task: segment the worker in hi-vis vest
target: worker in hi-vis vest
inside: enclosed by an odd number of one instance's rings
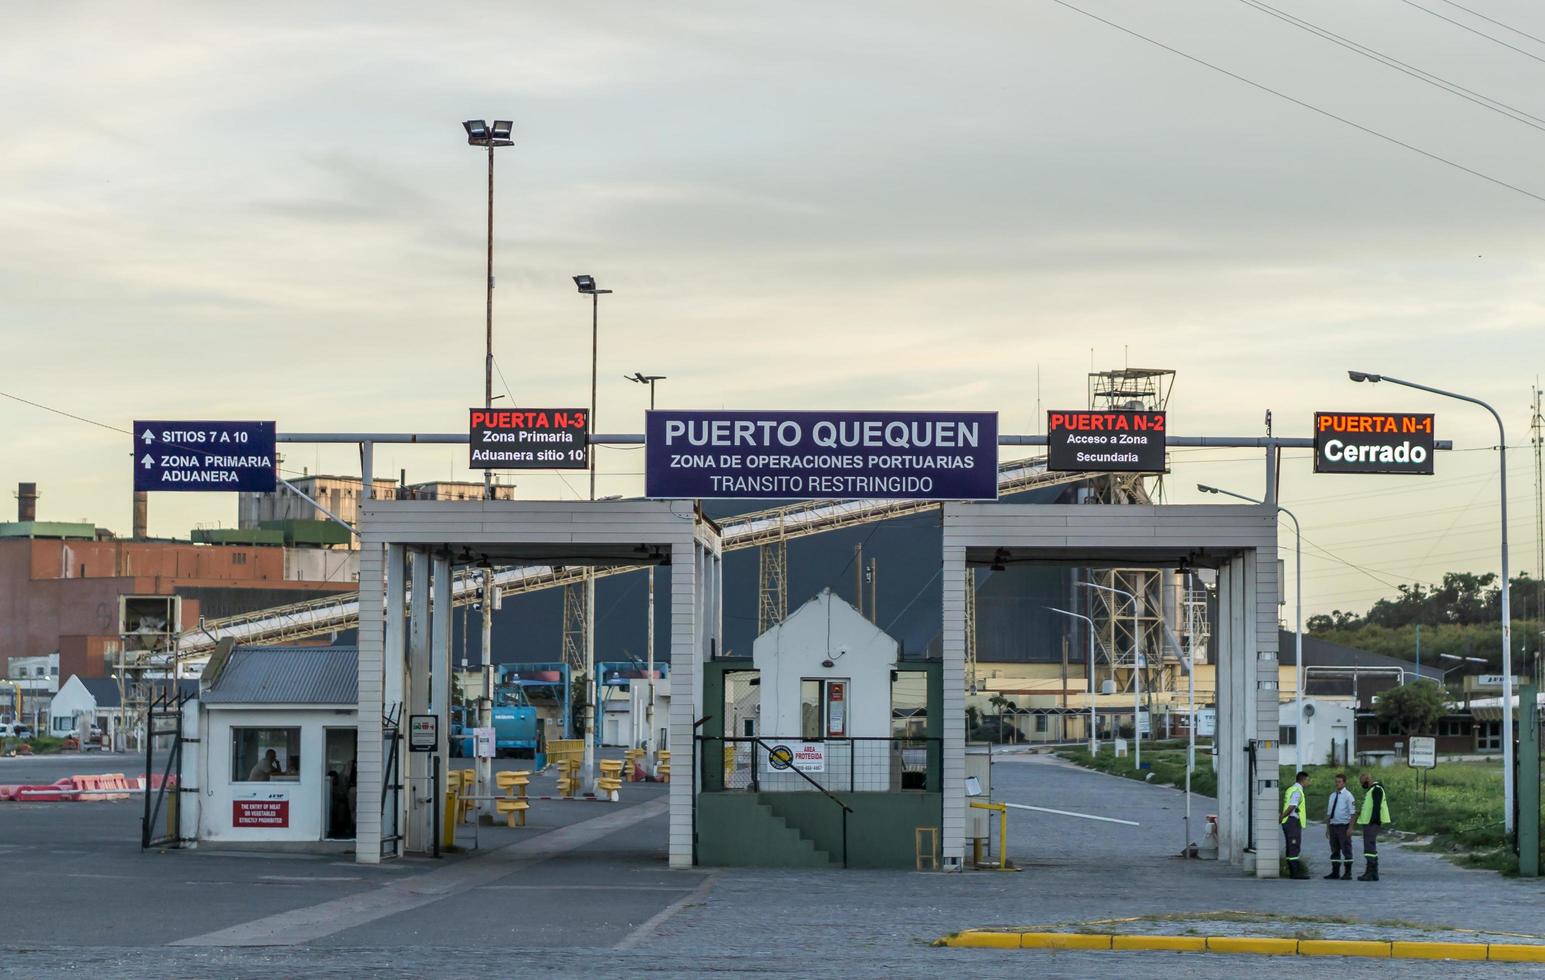
[[[1386,795],[1382,785],[1373,779],[1367,771],[1360,773],[1360,782],[1366,791],[1362,800],[1358,823],[1361,828],[1366,869],[1364,873],[1358,877],[1358,881],[1379,881],[1379,865],[1377,841],[1380,830],[1391,822],[1391,818]]]
[[[1306,786],[1309,778],[1307,772],[1299,771],[1285,795],[1283,815],[1281,822],[1286,841],[1286,859],[1288,863],[1289,874],[1292,879],[1306,879],[1310,877],[1301,860],[1302,831],[1306,822]]]

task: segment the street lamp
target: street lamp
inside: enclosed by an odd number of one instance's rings
[[[655,410],[655,383],[660,380],[667,380],[666,376],[650,375],[646,375],[641,372],[636,372],[632,375],[625,375],[623,379],[638,383],[649,385],[650,403],[650,410]]]
[[[584,723],[583,782],[587,789],[594,787],[595,757],[595,705],[599,689],[595,675],[594,649],[596,620],[595,577],[592,569],[587,567],[584,575],[586,619],[584,662],[587,690]],[[596,429],[598,342],[598,301],[600,295],[610,294],[612,290],[599,288],[593,276],[581,274],[572,277],[579,293],[592,298],[592,365],[591,394],[588,423],[591,436],[590,459],[589,500],[595,501],[597,461],[593,440]]]
[[[1467,662],[1484,664],[1488,662],[1483,658],[1468,656],[1462,656],[1444,653],[1440,653],[1439,658],[1458,661],[1455,666],[1441,671],[1440,684],[1446,686],[1446,677],[1448,673],[1465,668]]]
[[[492,294],[494,286],[493,263],[494,148],[513,145],[511,120],[496,120],[491,127],[482,119],[464,121],[469,145],[487,148],[487,207],[485,353],[485,407],[490,407],[493,399],[492,380],[494,367],[492,349]],[[492,470],[484,469],[484,499],[492,497]],[[365,497],[373,496],[372,487],[364,487]]]
[[[1381,381],[1467,402],[1485,408],[1496,421],[1499,435],[1501,586],[1500,608],[1503,685],[1503,738],[1504,818],[1506,832],[1511,836],[1515,832],[1514,819],[1515,781],[1514,776],[1513,722],[1510,593],[1508,544],[1506,442],[1504,422],[1494,408],[1487,403],[1474,397],[1384,375],[1348,370],[1348,377],[1355,382],[1377,383]]]
[[[589,423],[592,438],[596,431],[598,324],[598,301],[600,295],[612,294],[612,290],[599,288],[594,278],[589,275],[576,275],[572,277],[580,294],[590,296],[592,300],[592,376]],[[595,500],[596,478],[596,455],[592,444],[590,458],[589,500]]]
[[[1140,620],[1140,602],[1137,596],[1131,592],[1122,589],[1081,581],[1081,586],[1122,595],[1131,599],[1133,604],[1134,654],[1133,682],[1134,687],[1134,769],[1141,769],[1141,669],[1143,664],[1142,635]]]
[[[652,764],[654,755],[654,727],[653,720],[655,665],[654,653],[655,631],[655,565],[651,563],[647,572],[648,601],[647,622],[647,669],[648,675],[647,702],[645,708],[646,737],[645,742],[646,759]],[[632,376],[624,375],[625,380],[649,385],[650,411],[655,409],[655,382],[665,380],[667,376],[647,375],[636,371]]]
[[[1099,745],[1096,725],[1095,676],[1094,662],[1095,658],[1095,642],[1094,638],[1095,624],[1091,617],[1054,607],[1044,606],[1050,611],[1065,616],[1082,620],[1088,624],[1088,652],[1087,656],[1089,679],[1089,749],[1092,755],[1098,755]]]
[[[1305,674],[1302,643],[1303,631],[1302,608],[1302,540],[1300,522],[1289,509],[1278,504],[1273,506],[1292,521],[1295,531],[1295,711],[1296,715],[1295,736],[1295,756],[1299,770],[1304,767],[1304,717],[1303,694]],[[1230,491],[1197,483],[1197,489],[1201,492],[1228,496],[1258,505],[1265,504],[1261,500]]]

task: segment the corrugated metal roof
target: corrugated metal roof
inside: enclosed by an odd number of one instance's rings
[[[120,706],[120,694],[117,681],[109,677],[94,677],[90,678],[76,675],[95,702],[98,709]],[[194,679],[184,679],[177,682],[180,693],[186,698],[194,698],[198,696],[198,681]],[[170,682],[163,680],[149,682],[157,694],[163,694],[170,686]]]
[[[272,647],[248,646],[235,649],[218,677],[200,696],[205,704],[290,704],[357,705],[357,647]]]

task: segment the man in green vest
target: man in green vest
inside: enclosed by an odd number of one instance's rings
[[[1305,771],[1299,771],[1285,795],[1283,815],[1281,822],[1286,841],[1286,856],[1290,878],[1300,880],[1311,877],[1301,861],[1302,832],[1306,822],[1306,787],[1309,777]]]
[[[1362,881],[1379,881],[1379,862],[1377,848],[1377,840],[1381,828],[1392,823],[1386,795],[1382,785],[1373,779],[1368,771],[1360,773],[1360,782],[1366,792],[1362,800],[1358,823],[1362,831],[1363,849],[1366,867],[1365,872],[1356,879]]]

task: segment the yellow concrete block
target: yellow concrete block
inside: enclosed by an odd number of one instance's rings
[[[1391,956],[1395,958],[1425,959],[1482,960],[1487,959],[1488,949],[1486,944],[1476,943],[1428,942],[1396,941],[1391,943]]]
[[[1204,952],[1207,947],[1206,938],[1198,936],[1146,935],[1115,935],[1113,939],[1111,948],[1115,950]]]
[[[1488,948],[1488,958],[1494,961],[1513,962],[1545,962],[1545,945],[1511,944],[1490,944]]]
[[[1107,950],[1112,948],[1112,937],[1108,935],[1062,933],[1041,933],[1027,932],[1021,934],[1021,948],[1093,950]]]
[[[1207,937],[1207,950],[1214,952],[1265,955],[1296,955],[1299,940],[1279,938],[1257,937],[1216,937]]]
[[[946,946],[955,947],[1013,949],[1021,949],[1021,935],[1016,932],[1000,932],[981,930],[967,930],[946,938],[942,941]]]
[[[1299,955],[1312,956],[1344,956],[1388,958],[1391,951],[1389,942],[1371,941],[1328,940],[1299,940]]]

